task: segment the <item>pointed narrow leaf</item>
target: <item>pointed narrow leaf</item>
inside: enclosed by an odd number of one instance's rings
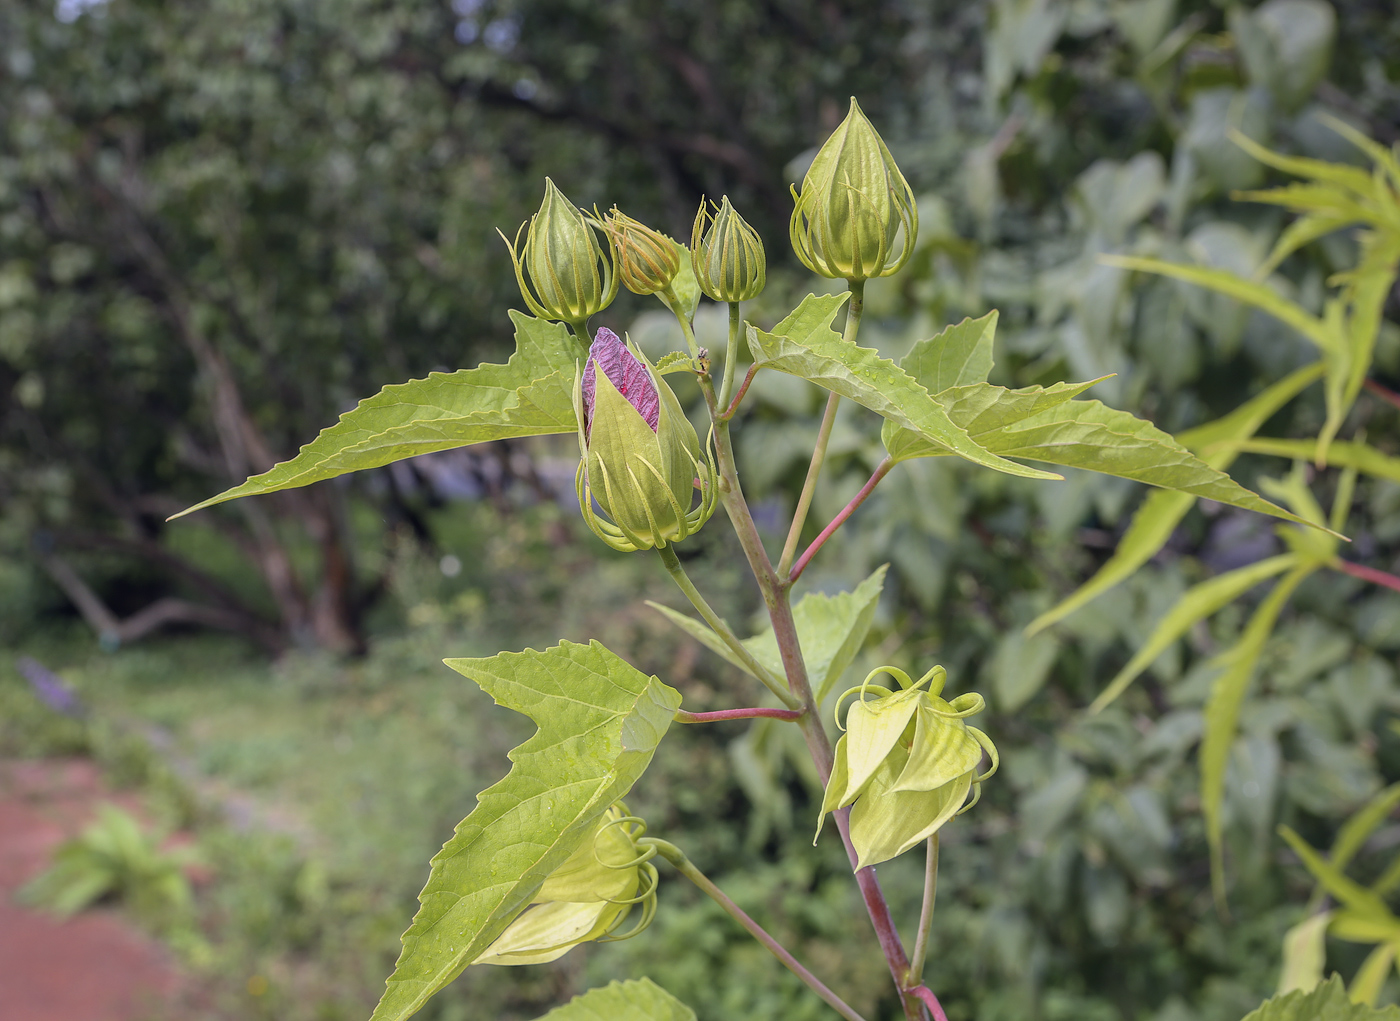
[[[575,432],[577,428],[571,394],[577,361],[583,354],[562,324],[545,322],[511,310],[516,329],[517,349],[506,364],[487,364],[451,373],[432,373],[426,378],[386,387],[378,394],[365,400],[303,447],[295,457],[218,495],[188,508],[176,517],[240,497],[296,488],[355,471],[376,467],[417,455],[501,438]]]
[[[623,982],[613,981],[608,986],[592,989],[541,1017],[535,1021],[696,1021],[696,1016],[692,1010],[648,978]]]
[[[1349,818],[1342,828],[1333,844],[1330,859],[1335,868],[1344,869],[1363,844],[1380,825],[1385,822],[1391,812],[1400,801],[1400,782],[1386,788],[1379,793],[1362,809]]]
[[[1360,195],[1372,195],[1375,182],[1367,171],[1351,165],[1312,158],[1283,155],[1268,149],[1237,130],[1232,129],[1229,134],[1231,141],[1242,148],[1257,160],[1267,165],[1299,177],[1332,183]]]
[[[1279,833],[1299,857],[1312,875],[1332,896],[1362,917],[1393,926],[1397,921],[1389,910],[1383,899],[1345,874],[1305,842],[1289,826],[1279,826]]]
[[[1186,493],[1159,491],[1150,494],[1135,514],[1126,533],[1112,556],[1091,579],[1055,607],[1035,619],[1027,628],[1027,634],[1033,634],[1057,622],[1129,577],[1161,549],[1194,502],[1194,497]],[[1222,445],[1250,437],[1275,413],[1305,388],[1323,376],[1324,366],[1319,362],[1295,371],[1220,419],[1180,434],[1177,438],[1182,445],[1201,454],[1204,461],[1212,468],[1223,471],[1234,461],[1237,452]]]
[[[993,367],[993,347],[999,312],[993,311],[977,319],[965,318],[961,323],[950,325],[934,337],[917,342],[901,361],[899,366],[933,395],[951,387],[985,382]]]
[[[947,413],[920,383],[893,362],[880,356],[876,351],[847,342],[830,327],[834,317],[850,295],[808,295],[798,308],[769,333],[748,326],[748,343],[756,363],[806,379],[830,391],[844,396],[940,445],[950,453],[1012,475],[1043,479],[1056,479],[1060,476],[1010,462],[980,447],[949,419]]]
[[[1219,903],[1224,901],[1222,809],[1229,753],[1237,731],[1240,709],[1264,646],[1283,608],[1298,585],[1315,568],[1303,566],[1294,569],[1274,587],[1256,610],[1237,643],[1217,658],[1225,671],[1215,680],[1204,710],[1204,732],[1200,752],[1201,798],[1211,852],[1213,882]]]
[[[1322,982],[1324,975],[1326,934],[1333,915],[1332,911],[1324,911],[1310,916],[1289,929],[1283,938],[1283,958],[1278,993],[1282,994],[1297,990],[1309,991]]]
[[[478,683],[497,703],[530,716],[540,730],[509,754],[514,764],[508,776],[479,795],[478,804],[436,856],[413,923],[403,938],[403,950],[372,1021],[397,1021],[410,1015],[490,945],[531,901],[549,874],[567,861],[612,803],[625,795],[645,769],[680,704],[680,694],[657,679],[643,674],[595,641],[588,645],[564,643],[542,652],[503,653],[487,659],[450,659],[446,664]]]
[[[1400,1009],[1392,1005],[1381,1009],[1351,1002],[1340,976],[1335,976],[1310,991],[1294,991],[1274,997],[1246,1016],[1242,1021],[1400,1021]]]
[[[1375,947],[1355,974],[1348,992],[1350,1000],[1355,1004],[1373,1006],[1383,984],[1388,977],[1395,960],[1395,946],[1390,944],[1383,944]]]
[[[1301,333],[1323,351],[1335,350],[1341,341],[1329,324],[1282,297],[1265,285],[1223,270],[1202,266],[1166,262],[1162,260],[1112,255],[1100,255],[1099,262],[1124,269],[1157,273],[1210,289],[1260,309]]]
[[[1090,706],[1089,713],[1097,713],[1117,698],[1150,664],[1198,621],[1209,617],[1261,582],[1295,566],[1298,559],[1294,554],[1284,554],[1260,561],[1218,576],[1189,589],[1166,614],[1145,643]]]
[[[1334,467],[1354,469],[1363,474],[1400,483],[1400,459],[1383,453],[1366,444],[1352,441],[1334,441],[1329,448],[1328,463]],[[1251,440],[1235,445],[1236,451],[1269,454],[1300,460],[1311,458],[1316,448],[1315,440],[1293,440],[1268,438]]]

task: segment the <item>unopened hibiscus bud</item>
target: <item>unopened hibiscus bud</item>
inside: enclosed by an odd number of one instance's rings
[[[680,255],[676,243],[666,236],[623,213],[615,206],[600,222],[611,238],[618,254],[618,272],[622,283],[629,291],[641,295],[654,294],[668,286],[680,270]]]
[[[636,843],[645,832],[645,825],[619,802],[606,812],[598,825],[561,866],[548,876],[532,902],[472,964],[515,965],[545,963],[557,959],[581,942],[624,939],[644,930],[655,915],[657,870],[647,859],[652,855]],[[635,904],[641,904],[641,920],[623,936],[613,935]]]
[[[947,701],[939,697],[947,672],[937,666],[916,683],[898,668],[885,667],[872,672],[861,685],[842,695],[859,694],[846,715],[846,733],[839,740],[818,823],[818,835],[827,813],[851,805],[850,832],[860,868],[893,858],[928,838],[954,816],[976,802],[981,783],[996,770],[997,752],[987,735],[963,722],[985,706],[981,696],[970,692]],[[902,686],[897,692],[869,684],[881,672],[893,676]],[[986,751],[993,765],[985,774],[976,772]]]
[[[581,454],[576,484],[581,510],[591,529],[613,547],[625,552],[663,546],[693,534],[713,513],[717,497],[715,470],[702,451],[695,432],[668,384],[643,357],[606,328],[600,328],[574,388]],[[697,484],[702,498],[698,506],[691,508]],[[594,500],[611,521],[603,519],[593,511]]]
[[[703,198],[693,226],[691,244],[692,265],[700,290],[713,300],[723,302],[741,302],[757,297],[764,288],[766,280],[766,258],[763,244],[756,231],[735,210],[725,195],[720,206],[708,208]]]
[[[899,270],[911,255],[919,226],[913,193],[882,139],[852,97],[849,114],[820,149],[803,180],[801,191],[792,188],[795,204],[790,224],[791,243],[799,259],[812,271],[824,277],[854,281],[891,275]],[[894,241],[902,228],[902,240],[896,252]]]
[[[518,230],[514,244],[501,233],[510,249],[520,291],[533,316],[572,324],[581,332],[587,319],[612,303],[618,291],[619,279],[615,266],[617,254],[611,238],[602,231],[603,243],[599,244],[598,227],[556,187],[550,179],[546,178],[546,193],[539,210]],[[519,233],[527,232],[522,252]]]

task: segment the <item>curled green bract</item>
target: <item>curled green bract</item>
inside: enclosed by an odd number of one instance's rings
[[[985,734],[964,721],[985,707],[981,694],[965,693],[947,701],[939,697],[947,678],[945,669],[937,665],[915,683],[903,670],[886,666],[871,672],[861,684],[843,693],[837,703],[838,723],[841,704],[852,694],[859,696],[848,708],[818,821],[818,837],[827,813],[851,805],[850,832],[858,857],[857,869],[893,858],[928,838],[953,816],[972,807],[980,794],[980,783],[995,772],[999,759],[994,745]],[[870,683],[881,674],[891,675],[901,686],[897,691]],[[978,772],[985,751],[992,764],[986,772]]]
[[[763,244],[757,233],[734,208],[725,195],[720,205],[708,204],[703,198],[693,224],[691,243],[692,268],[701,291],[713,300],[721,302],[739,302],[753,299],[761,293],[766,284],[766,256]]]
[[[609,330],[601,328],[590,350],[590,356],[575,380],[574,396],[581,456],[576,475],[576,490],[581,511],[590,529],[613,548],[623,552],[634,552],[684,540],[707,522],[718,502],[717,472],[669,385],[640,351],[626,345]],[[692,508],[697,486],[701,497]]]
[[[618,292],[620,277],[616,270],[618,253],[612,237],[565,196],[547,177],[546,192],[539,210],[518,230],[514,243],[499,231],[509,248],[520,291],[531,313],[539,318],[570,323],[581,336],[585,321],[611,304]],[[520,241],[521,231],[526,233],[523,250]]]
[[[604,813],[591,837],[584,840],[570,857],[546,879],[531,904],[472,964],[515,965],[546,963],[556,959],[581,942],[630,939],[648,927],[655,915],[658,872],[649,860],[656,854],[655,848],[638,846],[637,841],[646,833],[646,825],[619,801]],[[623,935],[614,934],[635,904],[641,907],[641,919]]]
[[[801,190],[792,188],[795,204],[790,223],[790,240],[799,259],[813,272],[829,278],[856,281],[891,275],[901,268],[912,253],[918,230],[918,213],[912,190],[877,132],[853,97],[848,115],[819,150],[803,180]]]

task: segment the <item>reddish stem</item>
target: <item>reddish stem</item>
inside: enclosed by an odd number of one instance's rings
[[[676,722],[690,724],[754,718],[772,718],[790,721],[796,721],[802,718],[805,711],[765,707],[753,707],[694,713],[681,710],[676,712],[674,718]]]
[[[920,999],[929,1010],[935,1021],[947,1021],[947,1017],[934,993],[926,985],[920,985],[909,991]]]
[[[1360,579],[1389,588],[1396,591],[1400,591],[1400,577],[1381,570],[1345,561],[1338,558],[1331,561],[1329,565],[1334,569]]]
[[[759,363],[755,362],[751,365],[730,404],[721,416],[721,420],[727,421],[733,417],[760,367]]]
[[[877,467],[869,480],[844,508],[835,516],[794,564],[788,579],[789,583],[795,582],[801,575],[809,561],[821,547],[855,511],[893,467],[895,462],[887,456]]]
[[[1400,409],[1400,393],[1393,391],[1371,379],[1366,379],[1363,385],[1365,389],[1380,397],[1394,406]]]

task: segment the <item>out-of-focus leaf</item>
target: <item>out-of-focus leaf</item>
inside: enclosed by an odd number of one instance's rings
[[[1395,946],[1391,944],[1383,944],[1374,948],[1355,975],[1348,991],[1349,997],[1353,1003],[1373,1006],[1381,988],[1395,961]]]
[[[378,394],[363,401],[301,449],[296,456],[241,484],[181,512],[186,514],[239,497],[277,492],[418,455],[502,438],[576,432],[577,426],[571,394],[580,348],[562,324],[545,322],[512,310],[510,314],[516,326],[517,350],[505,365],[488,364],[386,387]]]
[[[535,1021],[695,1021],[696,1016],[693,1011],[648,978],[623,982],[613,981],[606,986],[593,989],[550,1011]]]
[[[1390,1006],[1380,1009],[1351,1002],[1340,977],[1335,976],[1308,992],[1296,991],[1274,997],[1246,1016],[1242,1021],[1400,1021],[1400,1008]]]
[[[1004,712],[1014,712],[1036,695],[1045,684],[1060,649],[1060,642],[1055,637],[1048,635],[1027,636],[1023,630],[1016,629],[1003,636],[990,663],[991,684],[1000,710]]]
[[[1324,911],[1310,916],[1289,929],[1283,939],[1283,960],[1277,993],[1283,994],[1298,990],[1309,991],[1322,982],[1324,976],[1326,940],[1327,929],[1332,917],[1332,912]]]
[[[814,592],[807,594],[793,606],[793,615],[810,683],[818,704],[822,701],[858,653],[869,631],[879,599],[888,565],[883,565],[851,591],[832,595]],[[723,640],[700,621],[650,600],[647,604],[662,613],[675,625],[741,670],[749,671]],[[745,646],[759,663],[778,678],[785,674],[772,629],[744,641]]]
[[[1194,498],[1185,493],[1162,491],[1151,493],[1138,510],[1113,555],[1092,578],[1055,607],[1036,618],[1026,629],[1030,635],[1057,622],[1129,577],[1161,549],[1194,502]],[[1324,367],[1320,362],[1291,373],[1219,420],[1182,433],[1176,438],[1185,446],[1202,454],[1202,459],[1213,468],[1223,471],[1233,462],[1237,452],[1222,445],[1250,437],[1282,406],[1323,375]]]
[[[1094,701],[1088,710],[1092,713],[1099,712],[1117,698],[1150,664],[1198,621],[1212,615],[1259,583],[1296,565],[1297,557],[1291,554],[1283,554],[1226,573],[1190,588],[1159,623],[1147,641]]]
[[[1370,476],[1400,483],[1400,459],[1383,453],[1366,444],[1353,441],[1333,441],[1328,451],[1328,462],[1332,467],[1349,468]],[[1264,438],[1247,441],[1233,445],[1237,451],[1268,454],[1297,459],[1311,458],[1316,448],[1315,441]]]
[[[1060,476],[1017,464],[983,449],[951,421],[946,410],[932,398],[928,391],[895,363],[866,348],[845,341],[831,327],[832,319],[848,298],[848,294],[834,295],[808,295],[795,311],[777,325],[771,334],[748,326],[748,343],[756,362],[773,369],[804,378],[828,390],[851,399],[886,418],[921,435],[949,453],[1008,474],[1037,479],[1056,479]]]
[[[612,803],[624,796],[645,769],[680,704],[680,694],[657,679],[643,674],[595,641],[588,645],[564,643],[542,652],[502,653],[492,658],[447,660],[447,665],[472,679],[500,704],[528,715],[540,727],[536,734],[509,754],[514,766],[505,778],[478,795],[478,804],[432,861],[430,877],[420,896],[420,908],[403,940],[403,950],[372,1021],[407,1018],[490,945],[531,901],[550,874],[567,861]]]
[[[1288,826],[1279,826],[1279,833],[1301,859],[1308,870],[1327,892],[1363,919],[1393,927],[1400,923],[1392,914],[1382,898],[1348,876],[1305,842]]]
[[[1316,569],[1306,564],[1295,568],[1278,583],[1256,610],[1236,644],[1216,658],[1225,671],[1215,681],[1204,710],[1204,732],[1200,754],[1201,796],[1212,860],[1212,877],[1218,902],[1224,904],[1223,844],[1221,812],[1229,754],[1237,730],[1240,708],[1264,646],[1285,604],[1301,581]]]

